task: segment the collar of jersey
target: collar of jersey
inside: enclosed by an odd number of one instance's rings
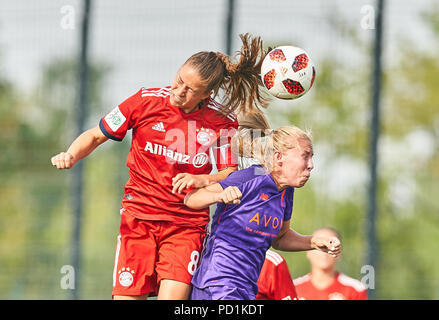
[[[188,113],[183,112],[180,108],[177,107],[172,105],[170,102],[170,96],[166,97],[166,101],[169,107],[170,107],[179,112],[183,118],[192,118],[202,113],[205,109],[209,100],[209,98],[205,99],[205,100],[202,107],[194,112]]]

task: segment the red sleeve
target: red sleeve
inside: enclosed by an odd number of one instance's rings
[[[363,290],[365,291],[358,292],[356,300],[368,300],[367,290]]]
[[[143,88],[117,106],[110,112],[100,120],[99,126],[104,135],[113,140],[121,141],[125,136],[128,130],[136,126],[139,113],[145,111],[145,106],[148,101],[146,97],[142,97],[142,93],[145,89]]]
[[[262,269],[260,275],[258,282],[258,293],[256,297],[257,300],[292,300],[297,299],[297,293],[290,274],[287,263],[283,260],[279,264],[275,265],[274,263],[267,259],[266,258]]]
[[[273,279],[271,277],[274,266],[274,264],[269,261],[270,260],[265,259],[263,266],[261,270],[257,284],[258,288],[258,292],[256,296],[256,300],[272,300],[273,294],[271,291],[272,290],[272,286],[271,284]]]

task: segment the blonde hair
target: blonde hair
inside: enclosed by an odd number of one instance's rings
[[[242,113],[238,115],[239,130],[231,140],[232,151],[240,157],[256,159],[266,170],[273,170],[273,158],[274,152],[285,152],[289,149],[296,148],[300,148],[298,139],[303,139],[312,142],[312,136],[309,130],[305,131],[295,126],[283,126],[275,130],[271,129],[268,121],[265,115],[259,110],[249,113]],[[291,138],[295,138],[292,142]]]
[[[225,93],[221,103],[224,107],[221,111],[225,116],[233,112],[239,113],[240,111],[251,112],[260,107],[266,107],[268,103],[269,99],[262,91],[263,85],[260,76],[261,66],[264,58],[271,49],[270,47],[264,52],[261,37],[252,38],[248,33],[240,35],[242,46],[240,51],[233,57],[227,55],[219,52],[209,52],[205,51],[194,54],[184,63],[192,66],[197,70],[206,88],[206,92],[213,91],[213,96],[216,97],[221,89]],[[235,63],[233,62],[234,58],[239,60]]]

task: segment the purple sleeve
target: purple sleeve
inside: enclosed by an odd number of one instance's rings
[[[228,177],[223,180],[218,182],[222,187],[224,189],[230,186],[235,186],[242,183],[243,182],[241,173],[240,175],[238,170],[234,172],[232,172]]]

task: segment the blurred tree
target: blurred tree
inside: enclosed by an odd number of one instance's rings
[[[389,69],[386,81],[388,88],[384,128],[386,136],[382,149],[387,159],[382,165],[383,192],[381,208],[385,213],[380,222],[382,242],[386,249],[382,259],[383,271],[377,281],[382,281],[388,285],[383,286],[382,298],[438,299],[439,276],[439,257],[433,253],[437,250],[433,239],[439,238],[439,160],[439,109],[437,105],[439,98],[439,62],[437,58],[437,51],[439,43],[439,5],[435,4],[428,12],[423,13],[421,19],[432,36],[430,50],[423,49],[413,40],[402,38],[399,43],[400,57]]]
[[[57,171],[50,165],[50,156],[66,149],[73,139],[73,125],[72,120],[75,109],[76,64],[69,60],[55,60],[44,66],[38,86],[32,94],[18,94],[6,80],[0,78],[0,110],[2,114],[0,122],[5,130],[0,143],[2,150],[0,175],[3,181],[2,204],[1,210],[4,214],[1,224],[1,241],[0,260],[8,261],[1,266],[6,269],[0,282],[2,298],[47,298],[52,299],[67,298],[66,292],[60,289],[60,270],[63,265],[69,264],[69,252],[71,225],[71,219],[68,199],[70,171]],[[110,68],[102,63],[91,65],[90,116],[96,122],[97,114],[108,110],[103,101],[103,91],[104,79]],[[108,185],[114,185],[116,181],[111,181],[112,177],[108,177]],[[93,178],[93,173],[87,172]]]
[[[23,227],[24,220],[20,208],[20,204],[24,196],[19,187],[19,182],[14,174],[20,169],[21,164],[18,155],[20,150],[16,143],[16,138],[20,133],[22,129],[22,125],[19,118],[21,103],[20,97],[11,83],[4,76],[0,76],[0,125],[3,129],[0,141],[0,147],[2,151],[0,154],[0,178],[2,182],[0,186],[0,212],[2,212],[2,219],[0,219],[0,259],[1,263],[0,284],[0,296],[4,287],[11,288],[16,280],[9,275],[16,274],[22,263],[22,257],[14,255],[17,248],[21,246],[24,242],[22,238],[16,236],[15,232],[23,232],[24,226]]]

